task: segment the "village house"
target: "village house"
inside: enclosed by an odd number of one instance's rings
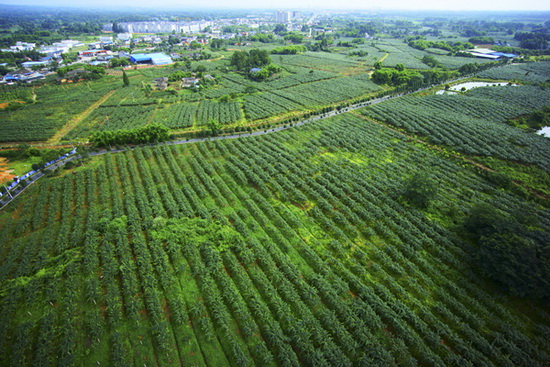
[[[194,77],[191,77],[187,78],[182,78],[181,88],[189,88],[195,86],[200,82],[200,78]]]

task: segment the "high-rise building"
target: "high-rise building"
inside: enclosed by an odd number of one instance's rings
[[[290,22],[291,17],[291,13],[288,11],[277,11],[276,16],[276,22],[285,24]]]

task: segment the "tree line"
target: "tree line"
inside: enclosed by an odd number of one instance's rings
[[[94,146],[101,147],[105,147],[113,145],[132,144],[140,144],[167,141],[170,137],[169,130],[166,126],[157,123],[153,123],[144,127],[126,130],[106,131],[102,131],[95,133],[90,137],[90,141]]]

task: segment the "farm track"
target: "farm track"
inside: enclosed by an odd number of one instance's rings
[[[384,61],[389,55],[390,54],[386,52],[381,58],[379,61],[380,63]]]
[[[85,119],[91,112],[97,108],[104,102],[113,94],[116,92],[116,89],[110,91],[107,93],[97,101],[91,105],[84,111],[72,119],[66,124],[51,138],[45,144],[55,144],[59,142],[63,136],[64,136],[74,128],[79,125],[81,121]]]

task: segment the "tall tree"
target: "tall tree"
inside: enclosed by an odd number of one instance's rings
[[[130,82],[128,77],[125,71],[123,71],[123,83],[125,87],[128,86],[129,86]]]

